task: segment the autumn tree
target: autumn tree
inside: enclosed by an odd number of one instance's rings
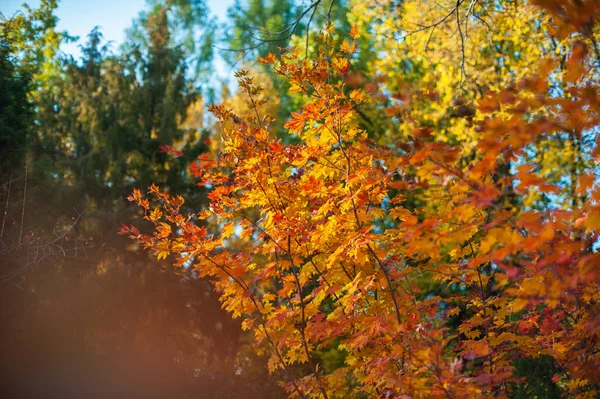
[[[210,206],[196,213],[182,214],[183,198],[150,186],[150,200],[136,190],[130,197],[157,228],[151,236],[140,233],[133,225],[122,230],[164,259],[172,254],[176,267],[190,266],[214,282],[224,307],[254,332],[257,345],[270,353],[270,370],[279,372],[291,396],[323,398],[366,396],[397,397],[508,397],[531,394],[535,377],[516,373],[523,360],[541,363],[553,375],[538,393],[547,396],[597,397],[598,391],[598,310],[597,233],[597,128],[600,116],[596,48],[596,2],[541,2],[527,14],[548,21],[548,25],[533,25],[541,37],[561,44],[561,51],[541,51],[531,67],[505,67],[512,73],[495,83],[485,83],[482,94],[473,98],[466,124],[453,126],[454,138],[446,133],[447,125],[411,117],[412,126],[391,145],[376,144],[360,126],[360,109],[377,98],[375,88],[350,88],[347,81],[360,34],[358,28],[336,49],[333,29],[327,29],[318,37],[327,50],[304,61],[299,48],[277,57],[263,57],[306,101],[284,126],[300,143],[284,144],[269,132],[270,117],[259,112],[266,100],[247,72],[238,72],[240,88],[250,99],[247,115],[236,115],[220,105],[210,108],[222,126],[216,135],[223,143],[222,152],[200,157],[192,169],[209,192]],[[460,73],[459,87],[469,83],[468,63],[478,61],[460,41],[454,67],[439,58],[434,73],[451,74],[442,68],[451,68]],[[461,31],[479,3],[465,9],[460,1],[432,29],[454,16],[456,28]],[[433,107],[461,106],[449,91],[441,97],[433,89],[426,99]],[[333,347],[344,354],[343,364],[325,370],[322,350]],[[404,101],[401,88],[389,88],[409,114],[422,106]],[[425,14],[424,26],[434,25],[438,18],[433,11]],[[517,65],[528,60],[515,53]],[[468,128],[468,140],[457,135]],[[498,21],[495,28],[503,35],[502,25]]]

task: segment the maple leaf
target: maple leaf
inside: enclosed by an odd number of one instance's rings
[[[177,157],[180,157],[184,155],[182,151],[176,150],[172,147],[168,145],[160,145],[160,152],[163,153],[168,153]]]
[[[277,58],[271,53],[270,53],[265,57],[263,57],[259,58],[259,61],[264,64],[268,65],[273,63],[277,61]]]
[[[303,114],[301,113],[292,112],[292,119],[285,124],[284,127],[290,130],[291,133],[301,133],[303,129],[306,122],[306,120]]]

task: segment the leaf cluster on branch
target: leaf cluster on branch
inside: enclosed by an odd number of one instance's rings
[[[208,189],[209,207],[189,214],[182,198],[151,186],[148,198],[137,189],[130,196],[156,228],[152,235],[141,234],[135,226],[123,226],[122,231],[164,259],[172,254],[176,266],[195,269],[214,283],[225,309],[244,320],[243,327],[254,332],[257,347],[270,353],[269,370],[279,372],[291,397],[316,398],[378,397],[395,398],[447,398],[510,397],[530,380],[516,371],[523,359],[549,362],[553,371],[551,387],[572,397],[591,398],[600,394],[600,318],[600,280],[597,245],[600,228],[600,190],[598,183],[600,100],[596,63],[589,58],[591,24],[572,19],[573,1],[562,1],[563,7],[547,6],[559,33],[580,36],[570,42],[566,60],[550,55],[538,63],[535,72],[503,87],[487,92],[473,108],[474,135],[469,143],[443,141],[430,125],[416,127],[402,140],[389,146],[376,143],[360,126],[359,112],[375,100],[374,87],[351,87],[347,82],[360,33],[357,29],[336,49],[331,26],[319,35],[323,51],[312,59],[303,59],[300,48],[260,59],[288,82],[292,91],[303,97],[303,104],[284,126],[295,142],[287,145],[268,131],[273,119],[258,112],[267,100],[246,71],[237,72],[240,88],[247,96],[249,113],[239,116],[222,106],[210,106],[220,129],[214,136],[223,143],[220,152],[200,156],[193,167],[199,185]],[[324,367],[324,352],[333,350],[343,358],[340,365]],[[555,153],[550,169],[543,162],[544,153],[562,150],[560,163]]]

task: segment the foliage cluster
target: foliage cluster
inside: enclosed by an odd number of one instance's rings
[[[430,60],[411,47],[407,28],[394,28],[395,16],[374,12],[382,21],[375,26],[399,36],[380,43],[381,63],[353,71],[352,60],[359,58],[361,40],[372,44],[377,32],[352,28],[346,40],[338,40],[331,24],[317,37],[318,51],[305,58],[300,47],[260,59],[285,81],[300,105],[284,126],[287,137],[277,137],[272,128],[274,120],[261,109],[269,100],[246,70],[236,73],[249,111],[239,116],[223,105],[209,107],[218,122],[214,153],[200,155],[191,170],[208,193],[209,205],[187,213],[182,196],[167,193],[152,184],[147,197],[135,189],[129,199],[138,204],[155,229],[147,235],[131,224],[121,231],[155,252],[159,260],[172,255],[177,268],[191,268],[212,281],[226,310],[243,319],[243,328],[253,331],[257,348],[270,354],[269,370],[279,372],[291,397],[469,398],[474,397],[597,397],[600,391],[598,235],[600,231],[600,189],[598,185],[600,94],[598,80],[597,1],[537,1],[532,4],[460,1],[445,8],[431,1],[431,10],[415,6],[421,2],[402,2],[404,23],[411,15],[421,21],[413,33],[423,46],[439,50]],[[481,19],[471,38],[467,34],[469,19]],[[512,10],[526,11],[508,23]],[[366,4],[370,10],[393,2]],[[398,64],[394,50],[406,57]],[[374,75],[372,82],[364,82],[369,71]]]

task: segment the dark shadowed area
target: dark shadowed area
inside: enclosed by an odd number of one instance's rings
[[[61,238],[62,244],[45,244],[38,238],[27,238],[27,245],[13,246],[16,251],[3,253],[2,272],[2,288],[0,296],[0,379],[0,390],[4,398],[35,397],[98,398],[119,397],[190,397],[199,398],[270,397],[280,397],[278,388],[267,374],[263,360],[254,356],[250,348],[246,348],[239,324],[221,309],[212,285],[186,273],[177,273],[143,256],[98,248],[78,241],[72,231]],[[2,242],[4,252],[8,249],[7,242],[21,229],[16,223],[14,228],[6,229]],[[74,248],[81,245],[76,254]]]

